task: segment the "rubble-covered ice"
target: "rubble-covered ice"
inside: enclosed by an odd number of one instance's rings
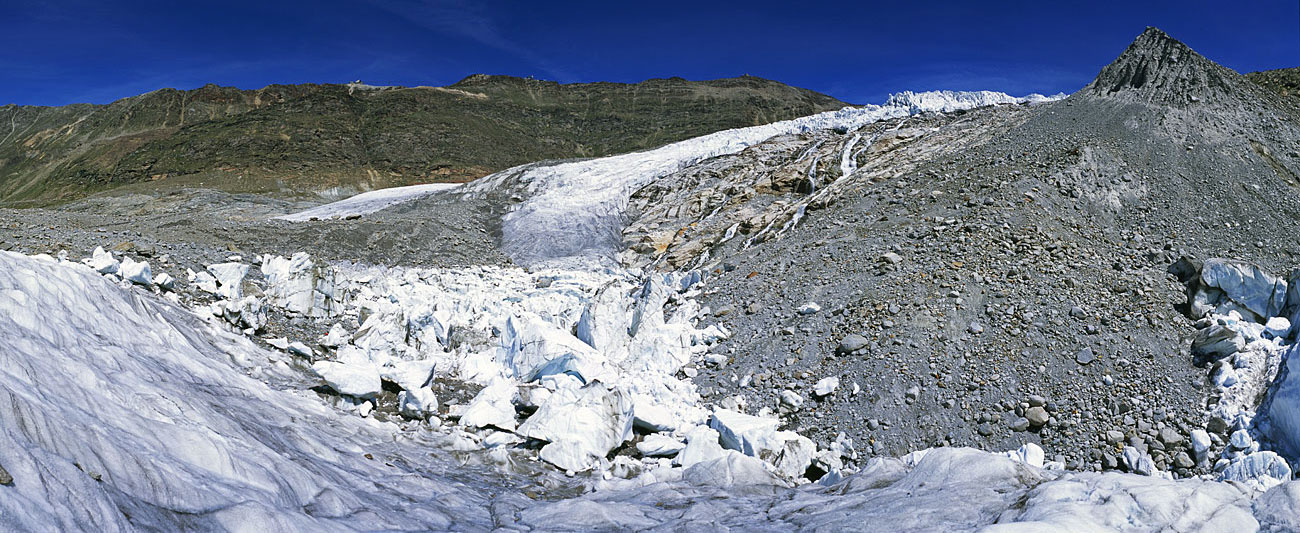
[[[381,210],[392,205],[438,192],[456,189],[462,185],[458,183],[434,183],[381,189],[358,194],[340,201],[319,206],[299,212],[276,217],[281,220],[298,222],[318,219],[339,218],[356,215],[362,215]]]

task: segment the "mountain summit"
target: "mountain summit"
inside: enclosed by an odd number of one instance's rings
[[[1161,104],[1182,107],[1198,101],[1224,96],[1240,84],[1240,75],[1202,56],[1184,44],[1155,27],[1147,27],[1115,61],[1103,68],[1095,80],[1083,90],[1087,94],[1127,99],[1154,104]]]

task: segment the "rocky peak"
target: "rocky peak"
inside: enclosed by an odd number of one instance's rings
[[[1103,68],[1095,80],[1085,89],[1086,93],[1096,96],[1123,98],[1149,103],[1181,107],[1224,96],[1233,92],[1239,83],[1240,75],[1209,60],[1157,28],[1148,27],[1115,61]]]

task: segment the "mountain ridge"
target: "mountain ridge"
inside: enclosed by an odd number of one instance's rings
[[[192,90],[162,89],[104,104],[0,107],[0,123],[10,122],[10,131],[0,134],[0,201],[36,203],[65,200],[124,185],[144,182],[217,188],[237,192],[305,193],[340,188],[344,192],[435,181],[463,181],[534,160],[597,156],[648,148],[722,129],[766,123],[844,107],[846,103],[815,92],[757,78],[697,81],[657,79],[635,84],[558,84],[512,77],[476,75],[448,87],[377,87],[359,83],[278,85],[248,90],[209,84]]]

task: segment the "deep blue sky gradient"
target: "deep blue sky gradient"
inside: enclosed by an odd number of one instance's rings
[[[369,0],[286,3],[238,0],[189,2],[4,0],[0,7],[0,104],[59,105],[76,102],[102,103],[164,87],[193,88],[209,83],[252,89],[275,83],[340,83],[358,79],[378,85],[448,85],[472,73],[512,74],[568,82],[604,81],[635,82],[654,77],[705,79],[751,74],[827,93],[853,103],[879,103],[890,93],[908,89],[1000,90],[1013,94],[1071,92],[1083,86],[1149,24],[1159,27],[1213,60],[1241,72],[1300,66],[1300,2],[1289,0],[1249,2],[1205,1],[1047,2],[767,2],[545,2]]]

